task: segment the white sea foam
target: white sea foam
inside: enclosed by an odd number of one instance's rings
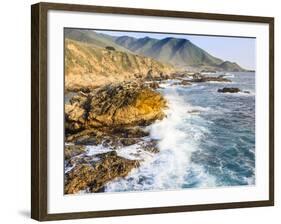
[[[227,93],[229,92],[223,93],[219,93],[221,94],[229,96],[238,97],[243,97],[241,96],[246,97],[250,97],[255,96],[255,93],[251,91],[247,91],[250,93],[245,92],[241,91],[243,92],[231,93]]]
[[[164,82],[166,83],[161,83],[159,84],[160,88],[165,88],[171,85],[170,83]]]
[[[91,156],[99,154],[108,152],[113,151],[109,148],[104,147],[100,144],[101,145],[93,146],[88,146],[86,147],[87,153],[86,155]]]
[[[121,148],[117,150],[117,154],[122,157],[132,160],[146,161],[152,159],[150,158],[154,156],[154,153],[149,152],[142,149],[142,144],[136,144]]]
[[[235,84],[235,82],[221,81],[210,81],[207,83],[218,84],[231,85]]]
[[[196,183],[197,187],[215,186],[215,179],[204,172],[203,167],[195,164],[191,161],[191,156],[194,151],[199,150],[198,144],[208,131],[205,127],[188,124],[187,120],[193,116],[186,111],[193,110],[195,109],[183,101],[183,99],[177,94],[176,90],[169,88],[169,92],[165,96],[169,105],[169,109],[166,110],[167,117],[164,119],[155,123],[148,127],[150,133],[150,137],[159,141],[158,146],[161,152],[154,154],[144,153],[140,148],[135,155],[143,157],[143,161],[140,167],[131,172],[130,175],[123,179],[118,179],[106,185],[106,191],[127,191],[171,189],[178,189],[185,185]],[[122,156],[132,159],[137,159],[134,155],[137,149],[136,145],[128,147],[125,147],[118,153]],[[204,110],[201,106],[200,110]]]
[[[193,84],[192,88],[193,86],[193,89],[199,89],[197,90],[201,89],[201,90],[206,88],[206,86],[204,85]]]
[[[224,76],[224,77],[233,78],[235,77],[235,75],[231,73],[226,73]]]
[[[159,85],[163,88],[159,90],[164,95],[168,102],[168,108],[165,112],[168,117],[147,127],[147,131],[150,131],[150,136],[143,139],[149,141],[152,139],[158,140],[159,153],[151,153],[144,150],[141,143],[121,148],[116,151],[118,155],[128,159],[139,160],[141,164],[140,167],[132,170],[129,175],[124,178],[117,178],[106,185],[105,191],[113,192],[122,191],[139,191],[148,190],[152,191],[163,190],[169,190],[187,188],[202,188],[220,186],[227,186],[235,181],[238,183],[243,182],[250,185],[255,184],[255,176],[247,177],[242,176],[230,169],[226,168],[227,161],[217,157],[204,157],[205,153],[212,145],[213,131],[212,127],[214,121],[208,118],[214,115],[218,117],[222,115],[223,117],[234,109],[220,105],[213,106],[212,99],[205,104],[211,107],[194,106],[186,101],[197,103],[197,95],[193,93],[200,89],[200,97],[204,98],[208,94],[220,100],[220,97],[228,96],[239,97],[244,96],[246,97],[254,95],[254,89],[250,94],[246,93],[217,93],[218,85],[210,85],[207,83],[194,83],[189,87],[184,89],[177,85],[172,85],[179,80],[166,80]],[[94,155],[107,152],[112,150],[99,145],[100,146],[87,146],[87,155]],[[210,158],[216,158],[217,167],[208,164]],[[247,86],[243,88],[238,85],[243,91],[252,88]],[[245,163],[249,168],[253,165],[250,159],[249,164]],[[240,83],[238,74],[236,75],[237,83]],[[232,85],[236,83],[224,83],[224,85]],[[254,154],[254,149],[249,150]],[[200,105],[205,105],[198,101]],[[229,178],[229,182],[224,178]],[[229,78],[231,74],[227,74]]]
[[[72,170],[75,166],[76,165],[72,165],[72,166],[65,167],[65,168],[64,172],[67,173]]]

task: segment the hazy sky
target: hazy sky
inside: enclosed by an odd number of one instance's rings
[[[256,59],[255,54],[256,54],[255,50],[256,48],[255,46],[256,42],[255,38],[247,38],[229,37],[213,36],[191,35],[166,34],[153,33],[137,32],[128,32],[106,31],[96,31],[103,33],[115,36],[130,36],[138,38],[146,37],[147,36],[152,38],[161,39],[168,37],[172,37],[188,39],[194,44],[216,57],[233,62],[236,62],[244,68],[249,69],[255,69],[255,65]]]

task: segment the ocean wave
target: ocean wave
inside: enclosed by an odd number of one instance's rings
[[[240,172],[233,170],[236,167],[231,167],[234,157],[229,157],[225,158],[221,155],[216,159],[219,164],[212,164],[209,159],[214,158],[211,151],[210,157],[206,157],[207,161],[203,159],[197,160],[193,158],[197,155],[201,156],[203,151],[205,150],[212,149],[211,144],[216,136],[213,136],[213,130],[209,127],[215,125],[209,116],[224,117],[225,113],[230,113],[233,109],[224,106],[208,107],[193,105],[187,102],[188,98],[184,97],[196,97],[196,95],[190,95],[189,89],[200,89],[207,88],[211,91],[199,91],[203,94],[212,94],[211,96],[217,97],[217,87],[210,85],[195,84],[184,92],[180,86],[172,86],[173,80],[168,80],[162,87],[161,91],[168,103],[168,107],[165,112],[167,116],[162,120],[154,123],[146,128],[150,135],[148,141],[152,139],[158,141],[159,153],[153,154],[144,151],[137,144],[118,150],[117,154],[129,159],[137,159],[141,161],[140,167],[131,171],[129,175],[124,178],[117,179],[107,184],[105,190],[109,192],[136,191],[147,191],[170,190],[188,188],[207,188],[223,186],[253,185],[256,182],[254,176],[248,176],[242,172],[253,172],[251,165],[244,161],[245,168]],[[222,94],[219,96],[250,96],[252,92],[249,93],[228,93]],[[225,161],[225,159],[230,159],[230,161]],[[207,149],[205,147],[207,141]],[[230,167],[226,167],[227,163]],[[221,148],[221,145],[216,146]],[[234,152],[232,151],[228,156]],[[193,102],[199,102],[195,100]]]
[[[197,90],[201,89],[201,90],[206,88],[206,86],[201,84],[202,85],[194,84],[190,87],[192,87],[192,89],[199,89]]]
[[[225,73],[224,77],[233,78],[235,77],[235,75],[231,73]]]
[[[138,144],[136,144],[124,147],[121,148],[117,150],[117,155],[131,160],[147,161],[151,159],[155,154],[154,153],[143,150],[142,147],[144,145],[136,143]]]
[[[207,83],[218,84],[223,84],[226,85],[224,84],[231,85],[235,84],[235,82],[221,81],[210,81]]]
[[[244,90],[248,92],[243,92],[243,91],[235,93],[227,93],[229,92],[225,93],[219,93],[217,94],[224,95],[238,97],[251,97],[255,96],[255,93],[251,91],[246,90]]]
[[[158,121],[148,127],[151,139],[158,140],[159,153],[152,155],[145,155],[140,167],[131,172],[127,177],[113,181],[106,186],[106,191],[119,191],[158,190],[164,189],[167,190],[183,188],[195,186],[198,187],[215,186],[215,178],[206,173],[203,167],[197,164],[194,164],[191,160],[192,153],[199,150],[198,144],[205,136],[208,131],[205,127],[195,125],[187,122],[191,115],[187,111],[195,108],[203,110],[206,108],[198,107],[193,107],[185,103],[182,97],[177,94],[177,92],[170,89],[168,94],[165,94],[169,107],[166,111],[167,117],[160,121]],[[136,149],[122,149],[124,152],[119,154],[128,158],[136,158],[134,157],[127,157],[130,151]]]

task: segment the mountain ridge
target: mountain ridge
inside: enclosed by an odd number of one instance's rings
[[[126,35],[122,36],[114,36],[90,30],[66,29],[65,32],[65,37],[69,39],[91,44],[97,47],[105,48],[106,46],[110,46],[119,51],[149,57],[163,63],[168,63],[174,65],[177,69],[181,69],[199,72],[209,70],[234,72],[237,71],[247,71],[235,62],[225,61],[210,54],[206,51],[197,46],[187,39],[182,38],[168,37],[161,39],[152,38],[147,36],[146,37],[138,38]]]
[[[247,69],[244,69],[236,63],[222,60],[222,59],[213,56],[204,50],[192,43],[190,40],[182,38],[169,37],[161,39],[157,39],[148,37],[140,38],[134,38],[127,36],[121,36],[114,39],[114,42],[126,48],[135,53],[140,54],[151,57],[157,60],[170,63],[177,67],[183,68],[192,67],[199,67],[213,69],[215,68],[219,70],[224,69],[227,71],[244,71]],[[227,66],[223,66],[225,61]]]

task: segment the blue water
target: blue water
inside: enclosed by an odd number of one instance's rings
[[[142,150],[140,146],[136,145],[127,147],[118,151],[118,155],[133,159],[142,159],[140,168],[134,170],[125,178],[118,179],[106,185],[106,191],[128,191],[161,190],[229,186],[254,185],[255,181],[255,73],[249,72],[247,73],[235,73],[227,74],[232,83],[198,83],[188,86],[171,85],[176,80],[169,80],[166,84],[162,84],[163,88],[158,90],[167,98],[169,107],[166,111],[167,117],[148,127],[151,139],[158,139],[160,152],[156,154],[151,154]],[[244,91],[248,91],[251,93],[218,93],[217,89],[227,87],[237,87]]]

